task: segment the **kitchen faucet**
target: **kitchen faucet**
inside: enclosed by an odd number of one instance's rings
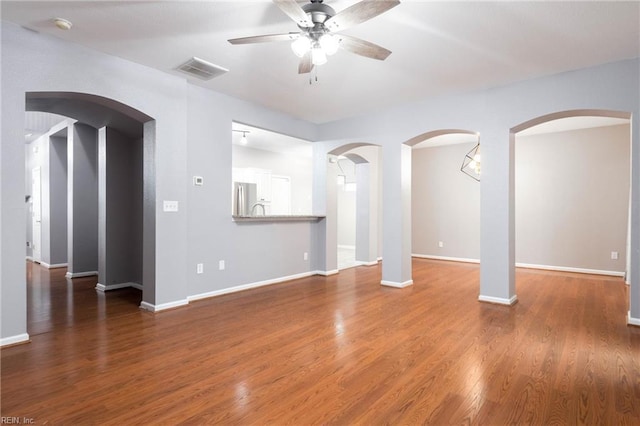
[[[259,202],[253,205],[251,209],[251,215],[254,216],[255,214],[255,210],[258,206],[262,208],[262,216],[266,216],[265,207],[263,203]]]

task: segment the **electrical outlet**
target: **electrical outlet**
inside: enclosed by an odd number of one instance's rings
[[[177,201],[172,201],[164,200],[163,203],[163,211],[166,212],[177,212],[179,209],[179,202]]]
[[[618,260],[619,253],[616,251],[612,251],[611,254],[611,259],[614,260]]]
[[[197,274],[203,274],[204,270],[203,269],[203,265],[202,263],[198,263],[197,266]]]
[[[304,251],[303,258],[305,261],[308,260],[308,254],[309,253],[305,252]]]
[[[439,241],[438,243],[438,247],[441,248],[445,247],[444,246],[444,245],[443,241]]]
[[[219,263],[219,270],[224,270],[225,268],[225,262],[224,260],[220,260]]]

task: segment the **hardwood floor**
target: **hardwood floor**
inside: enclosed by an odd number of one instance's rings
[[[399,290],[380,286],[380,267],[354,267],[329,278],[317,276],[196,302],[186,307],[154,314],[139,309],[140,292],[126,289],[99,295],[93,279],[64,280],[64,270],[49,271],[29,263],[29,327],[32,343],[1,349],[1,415],[33,419],[36,424],[328,424],[601,424],[640,424],[640,328],[625,325],[629,288],[618,278],[527,270],[517,270],[518,305],[508,307],[478,302],[479,266],[414,259],[414,286]]]

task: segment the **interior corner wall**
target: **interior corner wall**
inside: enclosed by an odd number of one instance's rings
[[[557,267],[566,267],[624,274],[626,267],[626,256],[629,206],[630,158],[630,125],[619,125],[516,137],[516,261],[521,263]],[[618,259],[611,259],[611,252],[618,252]]]
[[[480,183],[460,171],[460,167],[465,154],[473,148],[474,143],[464,143],[455,145],[417,148],[412,149],[412,253],[419,256],[440,257],[462,260],[480,260]],[[441,241],[444,247],[438,247]]]

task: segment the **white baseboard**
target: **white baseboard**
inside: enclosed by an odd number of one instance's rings
[[[28,333],[24,333],[22,334],[21,334],[0,339],[0,347],[22,343],[27,343],[31,340]]]
[[[382,280],[380,285],[396,288],[404,288],[413,285],[413,280],[409,280],[401,283],[397,282]]]
[[[153,312],[157,312],[165,310],[179,307],[184,306],[189,304],[189,301],[186,299],[155,305],[142,301],[139,308]]]
[[[363,261],[356,261],[356,266],[374,266],[378,264],[378,261],[367,262]]]
[[[568,267],[558,266],[542,265],[522,263],[517,262],[515,266],[521,268],[536,269],[556,271],[565,272],[570,272],[588,274],[601,275],[621,277],[625,277],[625,272],[616,271],[600,270],[581,268]]]
[[[98,271],[88,271],[84,272],[68,272],[65,274],[65,278],[72,278],[70,279],[77,278],[93,276],[97,276],[98,275]]]
[[[66,268],[68,265],[68,263],[50,264],[49,264],[45,262],[41,262],[41,265],[46,268],[49,269]]]
[[[465,258],[453,257],[443,256],[427,255],[417,254],[413,254],[410,256],[417,258],[430,259],[435,260],[439,260],[459,262],[470,263],[480,263],[480,259]]]
[[[316,271],[311,275],[316,275],[327,276],[334,275],[339,273],[339,269],[334,269],[336,270],[322,271]]]
[[[500,298],[489,296],[480,295],[477,299],[481,302],[494,303],[492,304],[510,305],[508,306],[514,305],[517,301],[518,300],[516,295],[513,296],[509,299],[504,298]]]
[[[189,302],[222,295],[270,285],[292,280],[311,276],[316,274],[316,272],[306,272],[302,273],[278,278],[274,279],[261,281],[237,286],[208,292],[186,297]]]
[[[342,249],[355,250],[356,248],[356,246],[354,245],[339,245],[341,244],[337,245],[337,248]]]
[[[95,288],[96,290],[102,292],[119,289],[124,288],[132,287],[137,289],[139,290],[143,290],[143,286],[141,284],[133,282],[127,282],[125,283],[121,283],[106,285],[100,284],[102,283],[97,283],[96,287]]]
[[[627,324],[630,325],[636,326],[640,326],[640,318],[635,318],[631,317],[631,315],[630,311],[628,311]]]
[[[34,262],[34,260],[32,256],[26,256],[26,260],[32,262]]]

